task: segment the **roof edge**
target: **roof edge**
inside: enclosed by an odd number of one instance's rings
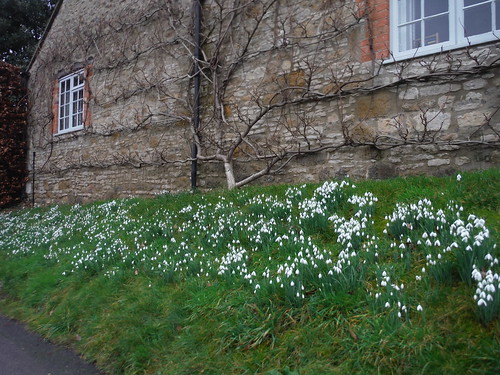
[[[42,37],[37,44],[37,45],[28,65],[25,72],[29,72],[41,49],[48,33],[49,32],[58,13],[62,5],[63,1],[64,0],[59,0],[56,4],[49,20],[46,26],[42,35]]]

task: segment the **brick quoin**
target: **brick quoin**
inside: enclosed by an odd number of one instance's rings
[[[365,23],[365,37],[361,42],[361,61],[365,62],[378,59],[387,59],[390,55],[390,41],[389,12],[389,0],[356,0],[360,15],[367,14],[367,19]]]
[[[57,134],[58,132],[58,128],[59,98],[59,81],[57,78],[54,82],[53,86],[52,97],[52,116],[51,133],[53,134]]]
[[[87,65],[84,70],[84,92],[83,115],[83,124],[85,128],[91,126],[92,121],[92,117],[91,112],[89,107],[90,101],[92,98],[92,94],[89,81],[93,73],[92,65]]]

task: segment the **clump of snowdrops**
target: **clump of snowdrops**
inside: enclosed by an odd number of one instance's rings
[[[377,232],[374,220],[378,199],[370,192],[358,192],[350,181],[334,182],[323,183],[309,195],[305,185],[288,188],[284,195],[262,195],[250,196],[245,192],[239,193],[234,201],[221,196],[216,202],[202,201],[183,206],[176,211],[156,210],[145,216],[134,216],[135,200],[114,201],[86,206],[76,205],[69,209],[55,206],[44,212],[1,215],[0,247],[12,257],[22,257],[34,253],[43,254],[44,261],[63,264],[63,277],[101,273],[110,278],[127,275],[144,275],[158,277],[166,282],[180,282],[193,277],[205,280],[206,284],[223,283],[249,288],[257,300],[265,301],[271,299],[294,305],[301,305],[312,295],[334,296],[344,293],[364,293],[370,308],[402,321],[425,312],[425,288],[452,281],[456,274],[471,288],[471,300],[481,321],[487,323],[499,316],[500,308],[498,264],[496,245],[484,220],[472,214],[464,216],[462,207],[451,201],[446,208],[434,207],[430,200],[422,199],[410,204],[396,204],[393,212],[385,216],[385,228],[381,234]],[[408,275],[418,264],[422,265],[411,279]]]

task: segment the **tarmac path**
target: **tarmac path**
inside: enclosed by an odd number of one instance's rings
[[[0,375],[104,375],[94,366],[85,362],[78,355],[66,348],[52,344],[38,335],[27,331],[23,325],[16,321],[0,315]]]

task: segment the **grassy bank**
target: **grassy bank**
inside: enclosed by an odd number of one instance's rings
[[[0,310],[28,322],[30,326],[52,340],[71,345],[111,374],[340,374],[347,373],[422,374],[443,373],[478,374],[497,373],[500,368],[499,330],[500,288],[497,244],[500,200],[500,171],[494,170],[444,178],[417,177],[365,182],[335,181],[317,185],[254,187],[231,192],[167,195],[148,200],[134,199],[94,203],[90,205],[39,208],[0,215]]]

